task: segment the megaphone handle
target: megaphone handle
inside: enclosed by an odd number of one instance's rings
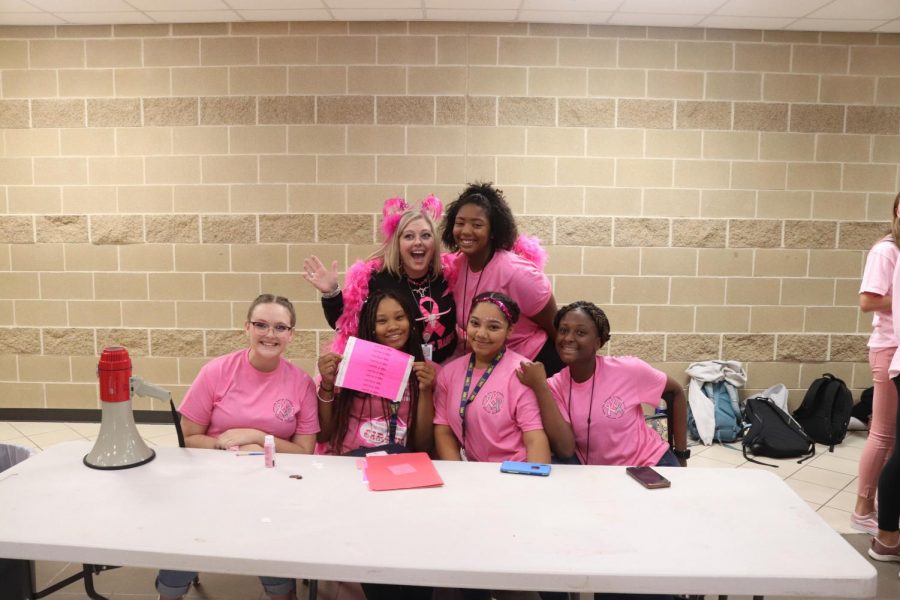
[[[184,436],[180,422],[180,416],[175,407],[173,400],[170,395],[170,409],[172,414],[173,422],[175,426],[178,441],[180,449],[185,447],[185,441]]]

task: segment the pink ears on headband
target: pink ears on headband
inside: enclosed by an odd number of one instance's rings
[[[398,197],[394,197],[386,200],[382,208],[383,218],[381,228],[386,240],[391,238],[395,231],[403,214],[408,211],[417,209],[408,203],[405,199]],[[435,222],[439,221],[442,215],[443,209],[443,204],[435,195],[429,195],[421,201],[418,211],[429,216]]]

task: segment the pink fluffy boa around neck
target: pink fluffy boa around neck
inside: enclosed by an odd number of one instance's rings
[[[335,336],[331,346],[333,352],[342,353],[350,336],[356,336],[362,307],[369,295],[369,283],[373,275],[383,268],[383,258],[366,260],[358,260],[348,269],[342,294],[344,309],[336,324]],[[533,263],[542,271],[546,265],[548,254],[537,237],[521,235],[517,239],[512,251]],[[448,290],[453,290],[459,271],[459,253],[441,253],[442,273],[448,284]]]

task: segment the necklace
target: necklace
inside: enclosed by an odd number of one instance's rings
[[[469,315],[471,312],[471,302],[468,298],[467,293],[467,288],[469,276],[471,272],[469,267],[468,258],[466,258],[466,272],[464,280],[464,289],[462,298],[464,305],[469,306]],[[482,268],[480,272],[473,291],[473,300],[477,295],[482,277],[494,255],[493,249],[485,264]],[[467,342],[467,330],[468,314],[462,321],[462,330],[463,346],[465,349]]]
[[[423,278],[416,280],[408,276],[403,277],[405,280],[414,300],[418,303],[427,295],[431,298],[431,281],[430,270]]]
[[[591,393],[589,403],[587,419],[586,451],[584,457],[584,464],[590,464],[590,445],[591,441],[590,432],[592,420],[592,409],[594,397],[594,393],[597,370],[596,359],[595,360],[594,370],[591,376]],[[571,408],[572,404],[572,391],[575,382],[570,369],[570,385],[567,409],[570,424],[572,422]]]

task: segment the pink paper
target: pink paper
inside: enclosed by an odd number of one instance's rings
[[[343,388],[347,388],[385,398],[398,402],[402,400],[412,367],[413,357],[408,354],[377,343],[365,341],[351,336],[348,340],[338,372],[335,385]]]
[[[442,486],[443,482],[427,453],[405,453],[383,456],[367,457],[370,491],[381,491]]]

